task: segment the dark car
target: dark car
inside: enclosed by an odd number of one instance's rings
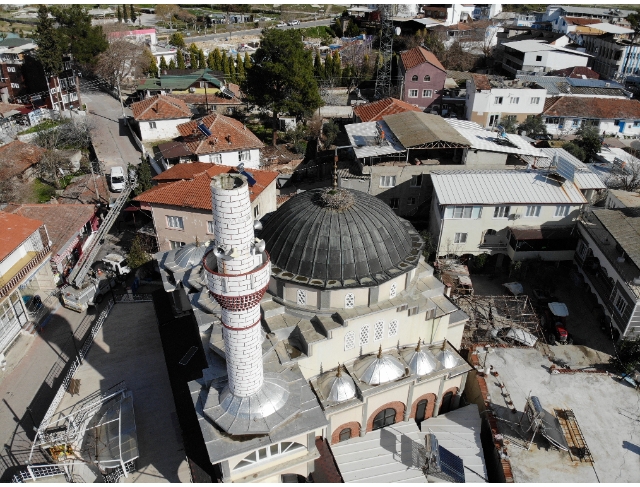
[[[541,320],[541,324],[544,333],[550,345],[554,345],[557,343],[563,345],[569,345],[573,344],[573,338],[566,328],[566,319],[568,316],[568,309],[564,303],[554,302],[550,302],[544,310]]]
[[[548,134],[539,134],[531,136],[532,139],[537,140],[552,140],[552,135]]]

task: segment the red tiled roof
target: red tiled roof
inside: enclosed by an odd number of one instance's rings
[[[407,70],[424,63],[429,63],[443,71],[446,71],[444,67],[433,53],[422,47],[418,46],[410,50],[401,53],[401,57],[404,68]]]
[[[563,96],[542,113],[547,116],[568,117],[600,119],[633,119],[640,120],[640,101],[631,99],[621,99],[589,97],[575,97]]]
[[[414,106],[403,101],[393,98],[386,98],[378,101],[356,106],[353,109],[354,113],[359,117],[362,122],[369,122],[382,120],[383,116],[410,111],[415,111],[419,112],[423,109]]]
[[[21,174],[30,167],[39,162],[46,151],[41,147],[16,140],[0,147],[0,180],[6,180]]]
[[[491,85],[487,76],[488,75],[472,73],[471,75],[475,85],[477,91],[478,90],[491,90]]]
[[[43,225],[42,221],[32,219],[0,211],[0,227],[2,230],[0,233],[0,262],[13,252],[17,248],[31,235],[39,228]]]
[[[178,131],[185,140],[186,146],[195,154],[207,154],[259,148],[265,146],[255,135],[240,122],[231,118],[217,114],[211,114],[201,119],[188,122],[177,126]],[[205,138],[197,127],[201,122],[208,128],[212,135]]]
[[[57,198],[58,202],[64,204],[84,204],[109,203],[109,191],[104,177],[94,176],[87,174],[75,178],[70,182],[64,190],[61,196]],[[96,195],[96,187],[98,191],[99,201]]]
[[[545,98],[543,109],[543,113],[545,113],[552,105],[558,101],[561,97],[557,96],[553,96]]]
[[[574,78],[582,79],[583,77],[589,79],[600,79],[600,75],[598,73],[587,67],[581,66],[577,66],[549,72],[548,71],[547,76],[554,76]]]
[[[165,95],[156,95],[139,102],[133,103],[131,106],[135,120],[160,120],[184,118],[192,118],[192,112],[187,106],[184,101]]]
[[[579,25],[584,26],[598,23],[602,23],[602,19],[585,18],[579,17],[564,17],[568,24]]]
[[[61,246],[65,245],[69,240],[80,232],[85,224],[94,216],[96,209],[94,205],[78,204],[25,204],[13,206],[10,210],[12,214],[35,220],[40,220],[46,222],[47,233],[52,242],[52,253],[55,254],[62,250]]]
[[[157,204],[207,210],[212,211],[212,203],[210,185],[211,179],[216,175],[224,173],[237,173],[236,168],[229,166],[225,166],[208,163],[209,168],[198,174],[194,174],[191,178],[177,181],[160,184],[137,196],[134,200],[151,204]],[[250,188],[250,198],[253,202],[257,196],[277,178],[278,172],[255,170],[250,170],[257,183]],[[179,165],[191,166],[197,163]]]
[[[186,179],[192,179],[197,175],[202,173],[211,168],[212,163],[198,162],[194,162],[192,163],[182,163],[174,165],[169,169],[153,177],[154,180],[161,182],[171,182]]]

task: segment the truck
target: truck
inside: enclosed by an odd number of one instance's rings
[[[118,277],[126,277],[131,271],[128,265],[126,258],[120,255],[115,253],[111,253],[102,259],[101,264],[104,269],[113,273]]]
[[[68,308],[78,312],[83,312],[90,306],[94,306],[100,303],[104,297],[116,284],[115,280],[112,274],[99,271],[87,276],[78,288],[68,284],[62,287],[61,292],[61,297],[63,305]]]

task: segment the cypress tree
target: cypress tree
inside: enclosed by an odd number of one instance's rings
[[[240,53],[237,53],[236,60],[236,69],[237,79],[240,81],[244,79],[245,77],[245,70],[244,66]]]
[[[121,23],[122,21],[122,13],[119,5],[117,8],[117,13],[116,11],[118,22]]]
[[[200,49],[198,53],[198,65],[199,69],[203,69],[207,67],[206,64],[206,59],[204,53],[202,49]]]
[[[330,53],[326,55],[324,65],[324,72],[325,70],[324,78],[327,79],[331,78],[333,75],[333,58],[331,54]]]
[[[150,77],[158,77],[158,68],[155,56],[154,55],[148,69],[148,73]]]
[[[341,62],[340,56],[338,51],[334,51],[333,56],[333,76],[340,82],[341,77],[342,73]]]
[[[130,18],[133,23],[135,23],[137,19],[137,15],[134,6],[132,5],[134,4],[130,5]]]
[[[215,65],[214,51],[210,51],[207,60],[207,66],[208,68],[214,70],[215,68],[216,70]]]
[[[170,70],[175,69],[176,69],[176,64],[174,59],[172,58],[169,63],[168,67]]]
[[[322,61],[320,53],[318,49],[315,50],[314,69],[314,75],[317,79],[324,78],[324,68],[322,64]]]
[[[246,52],[245,51],[244,62],[244,66],[245,74],[247,70],[251,68],[252,64],[251,63],[251,59],[248,53]]]
[[[164,56],[162,56],[160,62],[160,70],[163,71],[167,69],[167,67],[168,67],[165,59]]]
[[[228,80],[230,76],[230,72],[229,59],[228,59],[226,51],[225,50],[222,54],[222,66],[225,77],[225,80]]]
[[[126,6],[126,5],[123,4],[122,13],[123,19],[125,23],[129,20],[129,12]]]
[[[224,67],[222,55],[219,49],[219,48],[216,47],[213,53],[214,55],[214,64],[212,69],[219,71],[223,71]]]
[[[177,55],[177,68],[182,70],[186,69],[186,63],[185,65],[184,55],[183,55],[181,50],[178,50]]]

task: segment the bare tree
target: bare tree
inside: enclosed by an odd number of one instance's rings
[[[180,7],[176,5],[170,4],[157,4],[155,11],[155,15],[160,18],[166,22],[169,22],[169,28],[172,29],[173,27],[173,17],[180,11]]]
[[[640,161],[630,154],[618,158],[619,162],[615,161],[613,165],[608,177],[605,182],[607,187],[613,189],[618,189],[626,191],[635,192],[640,189]]]

